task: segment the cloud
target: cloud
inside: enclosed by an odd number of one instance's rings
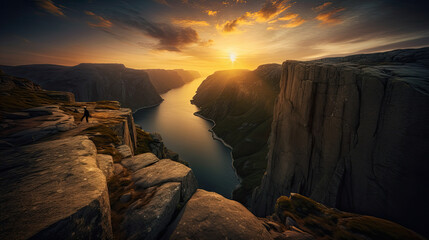
[[[200,45],[198,46],[208,47],[213,45],[214,44],[214,40],[210,39],[211,40],[203,41],[202,41],[198,43]]]
[[[62,9],[54,4],[53,1],[49,0],[37,0],[34,2],[38,5],[37,6],[50,13],[57,16],[65,16],[65,15]]]
[[[204,12],[208,14],[206,15],[212,16],[216,16],[218,12],[218,11],[211,10],[207,10]]]
[[[274,20],[270,21],[269,24],[272,24],[281,21],[287,21],[288,23],[280,25],[279,27],[282,28],[292,28],[297,27],[301,25],[307,21],[305,20],[298,16],[300,15],[295,13],[290,13],[285,15],[284,16]],[[268,27],[267,30],[273,30],[277,28],[270,26],[272,27]]]
[[[287,1],[283,0],[268,0],[259,11],[252,14],[253,18],[256,18],[257,21],[264,22],[273,18],[277,16],[283,12],[291,6],[286,5]]]
[[[270,24],[277,23],[275,22],[287,21],[288,23],[280,25],[279,27],[282,28],[292,28],[297,27],[301,25],[307,21],[300,17],[299,18],[299,14],[294,13],[290,13],[285,15],[284,16],[274,20],[267,22]],[[270,27],[268,27],[267,30],[273,30],[277,28],[272,26]]]
[[[170,6],[169,3],[165,0],[155,0],[155,2],[156,2],[163,5]]]
[[[89,22],[87,22],[88,25],[92,27],[109,28],[113,25],[110,21],[90,11],[85,11],[85,14],[92,17],[93,19],[97,21],[97,23]]]
[[[199,43],[200,39],[198,33],[194,29],[190,27],[186,27],[176,26],[164,23],[151,22],[142,17],[137,11],[132,10],[128,10],[127,13],[114,16],[115,23],[117,23],[128,29],[135,29],[145,35],[153,38],[158,40],[158,44],[156,46],[157,50],[177,51],[181,51],[180,49],[189,45]]]
[[[315,10],[313,11],[319,12],[323,10],[327,7],[333,4],[331,3],[333,2],[326,2],[312,9]]]
[[[236,31],[237,26],[247,24],[252,24],[246,20],[250,19],[249,18],[251,14],[247,12],[247,13],[240,17],[234,20],[228,21],[223,25],[217,28],[222,29],[223,32],[231,32]]]
[[[342,20],[338,18],[338,13],[345,10],[345,8],[339,8],[337,9],[336,9],[326,13],[322,13],[318,15],[317,15],[316,19],[320,21],[321,21],[322,24],[332,24],[330,25],[338,24],[342,22]]]
[[[267,0],[259,11],[255,12],[247,12],[243,15],[236,19],[225,22],[220,28],[224,32],[231,32],[235,31],[239,25],[246,25],[244,24],[251,25],[254,21],[261,22],[268,22],[272,19],[276,17],[287,9],[291,7],[291,5],[287,5],[288,0]]]
[[[210,24],[205,21],[192,20],[182,19],[173,19],[172,23],[177,25],[184,26],[210,26]]]

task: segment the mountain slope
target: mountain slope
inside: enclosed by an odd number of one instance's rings
[[[121,64],[91,64],[86,63],[71,67],[52,65],[34,65],[12,66],[0,66],[3,71],[8,74],[29,79],[39,84],[44,88],[49,90],[66,91],[74,93],[78,101],[116,100],[121,102],[124,107],[128,107],[135,110],[142,107],[152,106],[161,103],[162,99],[156,91],[150,81],[148,74],[144,71],[127,68]]]
[[[233,192],[233,198],[243,203],[247,202],[254,188],[259,185],[261,179],[266,167],[267,142],[271,126],[274,101],[278,93],[278,82],[280,78],[280,65],[276,64],[271,64],[258,67],[255,71],[241,70],[233,70],[217,72],[210,76],[200,85],[194,98],[193,103],[200,108],[199,114],[216,122],[213,131],[227,143],[233,147],[234,166],[241,179],[241,186]]]

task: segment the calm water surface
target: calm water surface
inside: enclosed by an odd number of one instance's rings
[[[165,100],[159,106],[151,108],[138,110],[134,115],[135,122],[143,127],[143,129],[150,132],[157,132],[162,135],[165,145],[170,149],[178,153],[181,159],[187,161],[192,169],[199,183],[199,188],[216,192],[230,199],[232,191],[240,184],[232,165],[231,150],[218,141],[213,139],[209,130],[213,125],[212,123],[194,115],[199,109],[190,103],[190,101],[204,78],[200,78],[177,89],[172,90],[160,96]]]

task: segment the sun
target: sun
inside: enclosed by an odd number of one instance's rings
[[[236,57],[235,53],[230,53],[229,57],[232,63],[234,63],[236,61]]]

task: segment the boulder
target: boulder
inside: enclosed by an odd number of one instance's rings
[[[0,239],[112,239],[112,234],[110,218],[110,206],[106,178],[97,165],[95,144],[86,137],[82,136],[78,136],[59,140],[51,141],[20,147],[10,150],[1,152],[0,170],[1,174],[0,187]]]
[[[117,147],[118,152],[120,153],[123,158],[127,158],[132,156],[132,152],[129,146],[124,144],[125,145],[121,145]]]
[[[124,169],[122,165],[118,163],[114,163],[113,168],[113,175],[117,175],[121,174],[124,170]]]
[[[113,176],[113,160],[112,156],[104,154],[97,154],[96,161],[97,159],[97,165],[101,170],[106,177],[107,181],[108,180]]]
[[[127,239],[131,240],[138,239],[145,239],[149,240],[154,239],[158,239],[158,235],[168,226],[179,203],[180,199],[180,183],[176,182],[169,182],[171,183],[166,183],[155,189],[155,193],[149,201],[149,203],[145,204],[143,199],[139,199],[130,206],[125,214],[124,220],[121,226],[125,234]]]
[[[155,163],[159,161],[159,159],[152,153],[145,153],[137,155],[121,160],[121,164],[130,170],[134,172],[139,170],[147,166]]]
[[[133,173],[133,179],[137,187],[143,188],[147,188],[158,185],[168,182],[177,182],[181,183],[181,200],[185,202],[190,198],[197,188],[197,181],[191,169],[183,164],[167,159],[163,159],[147,167],[141,169]]]
[[[272,239],[270,234],[266,229],[261,221],[251,213],[241,204],[235,201],[227,199],[216,193],[198,189],[182,210],[180,214],[172,224],[164,238],[173,239],[208,239],[206,240],[219,239],[249,240],[256,239]]]

